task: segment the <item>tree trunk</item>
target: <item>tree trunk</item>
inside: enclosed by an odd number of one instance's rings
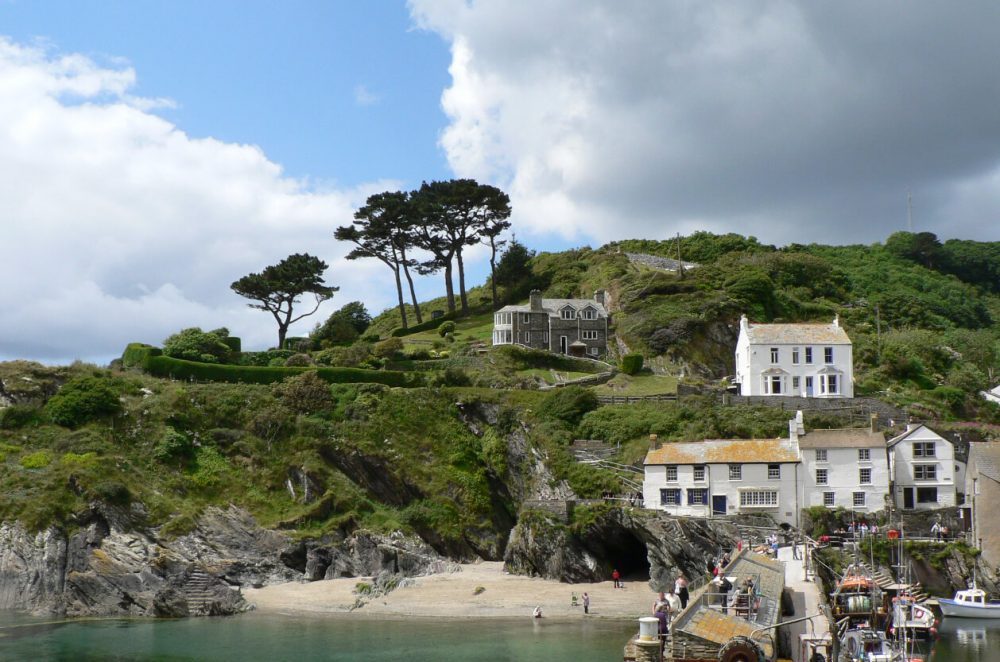
[[[456,308],[453,284],[452,279],[452,263],[450,260],[445,264],[444,275],[446,287],[447,301],[449,312],[454,313]]]
[[[459,275],[459,283],[461,307],[463,315],[468,314],[468,302],[464,274],[464,264],[461,247],[456,252]]]
[[[415,292],[413,281],[408,269],[406,262],[406,256],[405,251],[401,252],[403,269],[405,277],[408,283],[412,302],[416,318],[418,324],[422,323],[422,314]]]
[[[398,267],[394,267],[394,273],[398,298],[398,303],[401,317],[402,325],[404,329],[408,327],[407,317],[405,309],[403,290]]]
[[[494,237],[490,236],[491,258],[490,256],[491,278],[492,300],[492,307],[494,311],[498,309],[498,299],[496,279],[496,247]]]
[[[278,342],[277,349],[279,350],[284,349],[284,345],[289,325],[290,315],[291,310],[283,321],[279,314],[279,311],[271,310],[272,314],[278,325]]]

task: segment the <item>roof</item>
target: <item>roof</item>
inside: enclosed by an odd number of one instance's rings
[[[567,306],[571,307],[577,311],[581,311],[587,307],[591,307],[597,310],[600,317],[608,317],[607,311],[602,304],[593,299],[542,299],[541,301],[542,309],[551,316],[559,316],[559,311]],[[531,308],[530,304],[510,305],[505,306],[496,312],[532,312]],[[537,310],[533,312],[541,312]]]
[[[684,464],[737,463],[798,463],[798,453],[789,446],[787,440],[779,439],[752,439],[750,440],[707,440],[699,442],[673,443],[668,442],[647,453],[644,464],[649,465]]]
[[[974,462],[979,473],[988,477],[997,482],[1000,482],[1000,442],[970,442],[969,461],[970,467]]]
[[[953,443],[932,429],[922,424],[914,424],[901,434],[890,439],[887,443],[887,447],[893,447],[915,433],[923,427],[947,443]]]
[[[873,431],[867,428],[849,429],[813,430],[805,434],[799,435],[799,448],[886,448],[886,441],[883,433]]]
[[[805,344],[850,345],[851,341],[843,328],[838,325],[832,324],[749,324],[747,331],[748,339],[751,344],[767,344],[771,345],[788,344]]]

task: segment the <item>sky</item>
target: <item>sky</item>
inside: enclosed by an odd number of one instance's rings
[[[377,262],[344,260],[349,248],[331,237],[372,192],[416,188],[422,180],[472,177],[510,192],[516,236],[534,249],[552,250],[631,237],[662,238],[698,230],[750,234],[770,243],[873,243],[908,227],[945,237],[1000,241],[1000,77],[1000,5],[990,2],[801,3],[778,0],[732,3],[559,0],[488,2],[457,0],[340,0],[232,1],[0,0],[0,359],[24,358],[59,364],[77,359],[105,363],[133,340],[156,344],[181,327],[228,328],[252,350],[274,343],[274,322],[229,290],[230,282],[299,251],[318,255],[330,264],[326,281],[341,288],[332,301],[291,330],[301,335],[347,301],[362,300],[374,314],[393,303],[391,272]],[[486,273],[485,252],[472,251],[470,280],[480,282]],[[439,276],[419,282],[423,297],[440,295]]]

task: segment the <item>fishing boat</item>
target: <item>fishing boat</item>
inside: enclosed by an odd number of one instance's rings
[[[846,630],[841,639],[841,650],[846,652],[851,660],[863,660],[867,662],[901,662],[904,658],[903,653],[895,647],[883,632],[867,627],[858,627]]]
[[[1000,619],[1000,602],[989,602],[985,591],[974,586],[970,589],[958,591],[952,600],[942,598],[938,600],[943,616],[957,618]]]
[[[847,618],[851,624],[863,621],[881,626],[884,622],[886,611],[883,604],[882,592],[869,570],[862,563],[852,563],[845,571],[844,575],[837,583],[836,588],[832,594],[833,612],[838,618]]]
[[[890,633],[898,639],[929,639],[936,636],[938,622],[933,613],[929,608],[918,603],[912,596],[904,594],[892,599],[892,622]]]

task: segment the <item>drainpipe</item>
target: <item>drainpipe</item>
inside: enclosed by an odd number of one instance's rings
[[[795,484],[795,512],[796,530],[801,531],[800,511],[799,494],[799,486],[798,473],[799,463],[796,463],[794,468]]]

